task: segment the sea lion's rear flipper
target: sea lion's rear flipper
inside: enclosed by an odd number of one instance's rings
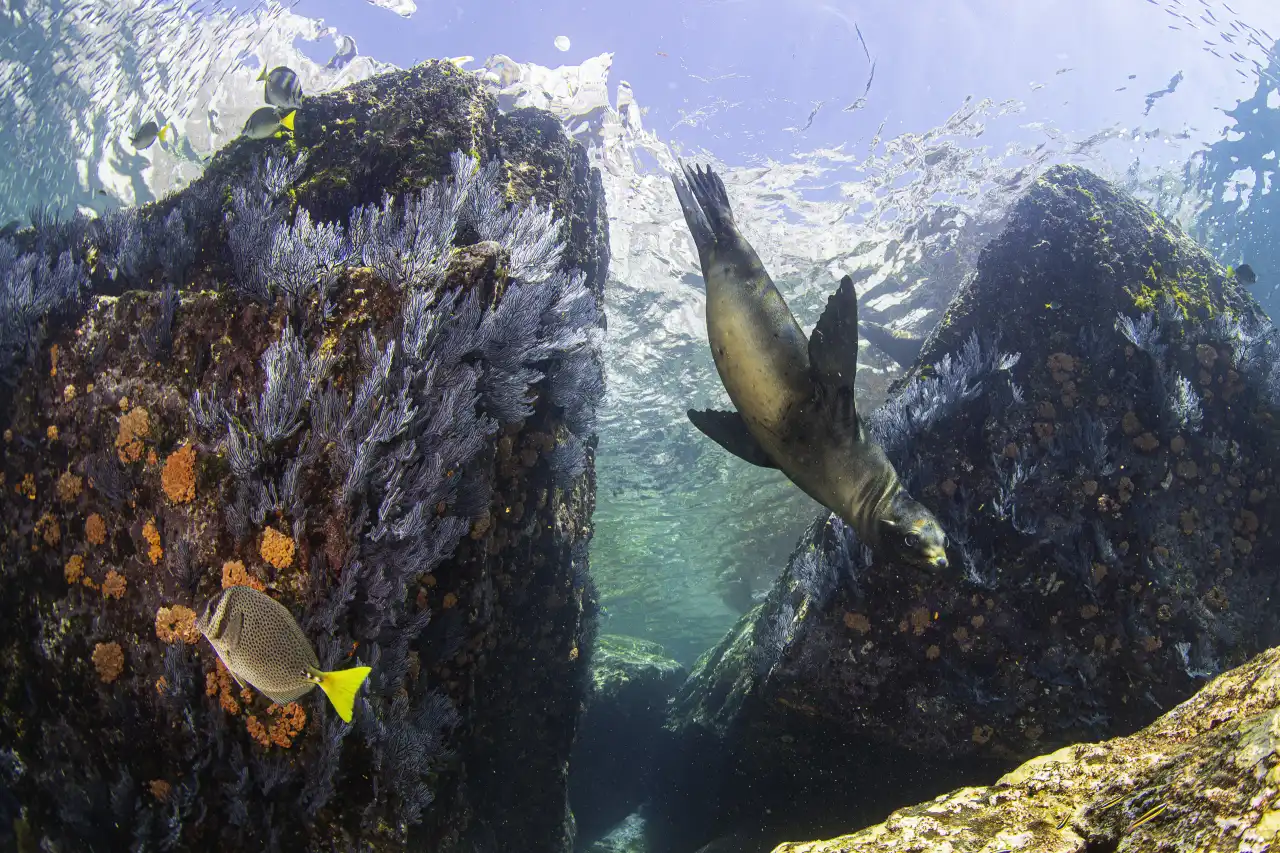
[[[870,321],[860,321],[858,325],[860,330],[874,346],[904,368],[910,368],[915,362],[924,344],[924,338],[897,331]]]
[[[734,455],[754,465],[769,468],[777,468],[778,466],[750,432],[739,413],[710,410],[696,410],[690,409],[687,413],[690,420],[699,430]]]
[[[690,168],[681,163],[683,178],[673,174],[672,179],[688,226],[697,246],[701,251],[713,244],[718,236],[730,232],[737,233],[725,187],[719,176],[709,168],[696,167]]]
[[[858,318],[857,295],[851,278],[845,275],[837,291],[829,297],[827,305],[809,340],[810,368],[816,394],[822,405],[832,413],[837,424],[856,430],[859,426],[855,404],[854,385],[856,376],[858,347]]]

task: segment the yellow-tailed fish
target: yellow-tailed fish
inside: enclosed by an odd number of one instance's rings
[[[293,109],[300,107],[303,95],[302,86],[295,72],[286,66],[277,66],[268,72],[264,70],[257,79],[264,82],[264,95],[266,103],[280,108]]]
[[[242,132],[243,136],[252,139],[266,139],[271,137],[281,130],[285,130],[292,133],[294,129],[294,121],[296,110],[291,110],[283,114],[275,107],[267,106],[255,110],[250,116],[246,123]]]
[[[164,143],[165,135],[169,125],[160,126],[154,121],[147,121],[138,127],[130,142],[133,147],[138,150],[143,150],[150,147],[158,137]]]
[[[328,672],[321,671],[314,648],[286,607],[265,593],[246,586],[231,586],[209,601],[197,621],[197,626],[238,683],[250,685],[279,705],[294,701],[319,685],[343,720],[350,723],[356,694],[372,669],[366,666]]]

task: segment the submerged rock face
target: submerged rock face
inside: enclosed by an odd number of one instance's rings
[[[631,637],[605,634],[598,638],[591,663],[592,690],[580,725],[570,764],[569,795],[576,822],[579,848],[592,843],[634,812],[645,800],[670,700],[687,675],[683,666],[667,657],[659,644]]]
[[[503,116],[475,79],[447,63],[429,63],[305,102],[294,141],[236,142],[218,156],[201,182],[142,211],[122,211],[101,222],[48,223],[0,243],[0,282],[7,311],[0,327],[0,362],[6,387],[0,588],[0,842],[63,849],[299,850],[508,849],[564,852],[572,847],[565,769],[589,678],[595,604],[586,559],[594,497],[594,411],[601,395],[600,300],[608,254],[601,186],[582,149],[535,109]],[[226,585],[254,585],[288,606],[316,647],[322,669],[373,667],[347,726],[318,689],[281,708],[235,683],[193,625],[201,604]]]
[[[963,853],[1001,849],[1053,853],[1226,850],[1270,850],[1280,825],[1277,751],[1280,741],[1280,650],[1273,649],[1212,681],[1193,697],[1133,736],[1074,746],[1032,759],[988,787],[960,789],[937,799],[896,811],[881,824],[830,840],[781,844],[774,853],[867,853],[946,850]]]
[[[1280,402],[1275,334],[1248,294],[1193,243],[1150,211],[1087,171],[1062,166],[1047,172],[1013,210],[1005,232],[991,244],[890,402],[867,418],[871,434],[884,446],[910,488],[942,521],[950,537],[951,570],[931,575],[872,556],[838,520],[819,519],[806,534],[770,597],[699,663],[677,699],[670,725],[679,740],[652,826],[661,834],[702,842],[772,807],[781,822],[859,821],[876,809],[939,792],[982,769],[989,771],[1064,744],[1131,732],[1194,692],[1205,678],[1275,642],[1280,621],[1266,604],[1274,589],[1276,487],[1271,463],[1277,448],[1271,417]],[[700,811],[686,806],[690,790],[721,791],[721,800]],[[756,779],[778,780],[766,799]]]

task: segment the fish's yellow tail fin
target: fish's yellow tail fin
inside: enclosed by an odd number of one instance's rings
[[[318,683],[329,699],[344,722],[350,722],[352,718],[354,701],[357,692],[372,669],[366,665],[343,670],[318,673]]]
[[[280,125],[292,133],[294,130],[294,123],[297,110],[292,110],[280,120]]]

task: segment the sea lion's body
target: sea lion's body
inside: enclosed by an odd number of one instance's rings
[[[801,489],[852,525],[863,541],[875,546],[886,528],[902,521],[913,527],[903,535],[914,537],[925,518],[936,527],[936,521],[903,493],[896,472],[880,447],[868,440],[856,411],[853,390],[857,359],[857,303],[852,283],[846,276],[808,341],[756,254],[734,224],[722,183],[713,172],[684,170],[687,183],[674,182],[697,246],[706,286],[706,313],[708,336],[717,372],[737,412],[689,411],[693,424],[728,450],[753,464],[778,468]],[[930,562],[946,565],[940,547],[930,548]]]

